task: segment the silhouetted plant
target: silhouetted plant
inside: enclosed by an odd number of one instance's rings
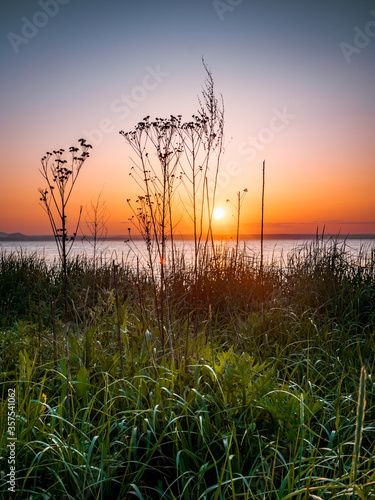
[[[264,250],[264,207],[265,185],[265,160],[263,161],[262,172],[262,198],[261,219],[261,254],[260,258],[261,260],[260,269],[260,274],[262,279],[263,270]]]
[[[216,97],[212,72],[207,66],[203,58],[201,59],[206,72],[206,78],[204,87],[202,91],[202,99],[198,98],[200,106],[200,115],[208,117],[207,126],[205,133],[205,140],[204,149],[207,153],[204,164],[204,183],[201,196],[202,200],[200,218],[200,238],[203,234],[202,227],[205,199],[207,204],[208,224],[206,243],[211,235],[212,249],[214,250],[212,227],[212,221],[216,198],[217,183],[219,171],[224,150],[224,102],[222,94],[219,99]],[[210,185],[210,177],[212,175],[212,184]]]
[[[76,237],[82,211],[81,206],[77,221],[76,228],[72,235],[68,235],[67,222],[67,206],[71,196],[74,187],[84,162],[89,155],[88,150],[93,146],[86,144],[85,139],[79,139],[81,151],[76,147],[70,147],[71,158],[69,162],[64,158],[64,149],[54,150],[53,153],[47,152],[41,160],[42,167],[40,171],[47,184],[48,188],[39,188],[41,205],[46,212],[48,216],[57,247],[62,267],[62,276],[65,316],[66,371],[67,389],[67,408],[68,418],[70,415],[70,392],[69,388],[70,374],[69,349],[69,334],[67,322],[68,317],[67,262],[68,257]]]
[[[120,132],[133,149],[138,157],[138,163],[134,163],[130,174],[135,180],[143,192],[136,200],[137,206],[133,207],[129,199],[127,200],[133,214],[130,220],[142,236],[146,244],[149,268],[154,285],[157,316],[161,342],[163,352],[164,348],[165,299],[166,301],[165,287],[166,242],[173,239],[172,200],[175,190],[176,169],[181,153],[176,132],[181,123],[181,118],[172,116],[168,119],[157,118],[151,123],[149,115],[137,124],[134,131],[128,132]],[[154,259],[155,255],[154,248],[160,264],[160,301],[156,292],[157,287],[155,278]],[[147,150],[153,147],[156,151],[157,163],[151,161]]]
[[[88,151],[92,146],[86,143],[84,138],[79,140],[81,148],[80,155],[78,147],[70,147],[71,159],[68,166],[68,161],[63,159],[64,149],[54,150],[53,153],[48,152],[41,160],[42,167],[40,171],[43,177],[47,182],[48,188],[39,188],[40,198],[41,204],[48,216],[57,247],[62,266],[64,286],[65,312],[67,315],[67,296],[66,292],[67,280],[67,259],[70,253],[76,237],[82,210],[81,206],[75,230],[72,235],[68,235],[66,209],[73,189],[84,162],[89,155]]]
[[[147,248],[148,262],[155,291],[155,301],[162,349],[164,352],[164,328],[170,324],[168,303],[169,297],[166,288],[167,257],[166,252],[166,243],[169,239],[171,246],[172,274],[175,268],[175,256],[173,240],[175,228],[173,202],[179,186],[183,187],[190,205],[184,204],[184,209],[192,221],[194,240],[194,266],[195,284],[198,279],[198,260],[203,248],[205,256],[209,236],[213,244],[212,226],[212,216],[214,208],[218,174],[223,150],[224,108],[222,99],[220,104],[214,93],[214,81],[211,73],[203,60],[207,76],[199,104],[198,114],[192,116],[192,121],[182,122],[182,115],[172,116],[166,119],[157,117],[153,122],[148,115],[134,127],[133,131],[120,133],[126,140],[138,157],[131,169],[130,174],[143,192],[136,199],[137,206],[132,205],[131,200],[127,200],[133,214],[130,220],[142,236]],[[155,252],[159,262],[160,276],[160,287],[157,286],[154,266]],[[195,314],[195,332],[197,329],[197,319]],[[206,229],[206,238],[202,237]]]

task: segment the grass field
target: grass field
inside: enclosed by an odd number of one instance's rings
[[[69,261],[69,309],[65,315],[59,265],[51,266],[35,255],[0,253],[0,381],[1,401],[0,426],[1,463],[0,488],[2,498],[19,499],[219,499],[294,500],[375,499],[375,251],[355,257],[346,251],[345,242],[315,240],[289,256],[285,267],[269,262],[261,269],[258,260],[222,247],[199,261],[198,272],[178,258],[166,273],[163,291],[147,272],[124,264],[97,262],[81,257]],[[11,476],[11,439],[13,412],[15,421],[15,474]],[[68,381],[64,342],[68,331],[70,359]],[[162,308],[163,332],[159,329]]]

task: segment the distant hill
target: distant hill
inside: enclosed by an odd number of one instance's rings
[[[32,236],[22,234],[18,232],[14,233],[8,233],[0,232],[0,241],[40,241],[53,240],[54,238],[53,236],[49,235],[30,235]]]

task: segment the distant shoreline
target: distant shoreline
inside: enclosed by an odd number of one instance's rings
[[[53,235],[27,235],[20,233],[4,233],[0,232],[0,242],[16,242],[39,241],[54,241]],[[304,234],[284,233],[270,233],[264,235],[264,240],[311,240],[316,239],[317,235],[309,233]],[[375,234],[324,234],[323,239],[338,239],[342,240],[361,239],[375,239]],[[105,238],[106,241],[129,241],[129,235],[110,235]],[[260,234],[244,234],[240,236],[240,241],[249,240],[260,240]],[[233,240],[237,239],[235,235],[218,235],[213,238],[218,241]],[[193,235],[174,235],[174,240],[183,241],[189,241],[193,240]],[[139,235],[131,235],[131,241],[141,241],[143,238]],[[83,239],[91,241],[94,238],[87,236],[77,236],[77,242]],[[322,236],[318,234],[320,240]]]

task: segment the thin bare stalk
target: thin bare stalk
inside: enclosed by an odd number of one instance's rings
[[[264,251],[264,205],[265,183],[265,160],[263,161],[262,178],[262,198],[261,219],[261,245],[260,266],[260,274],[262,277],[263,273],[263,269]]]

